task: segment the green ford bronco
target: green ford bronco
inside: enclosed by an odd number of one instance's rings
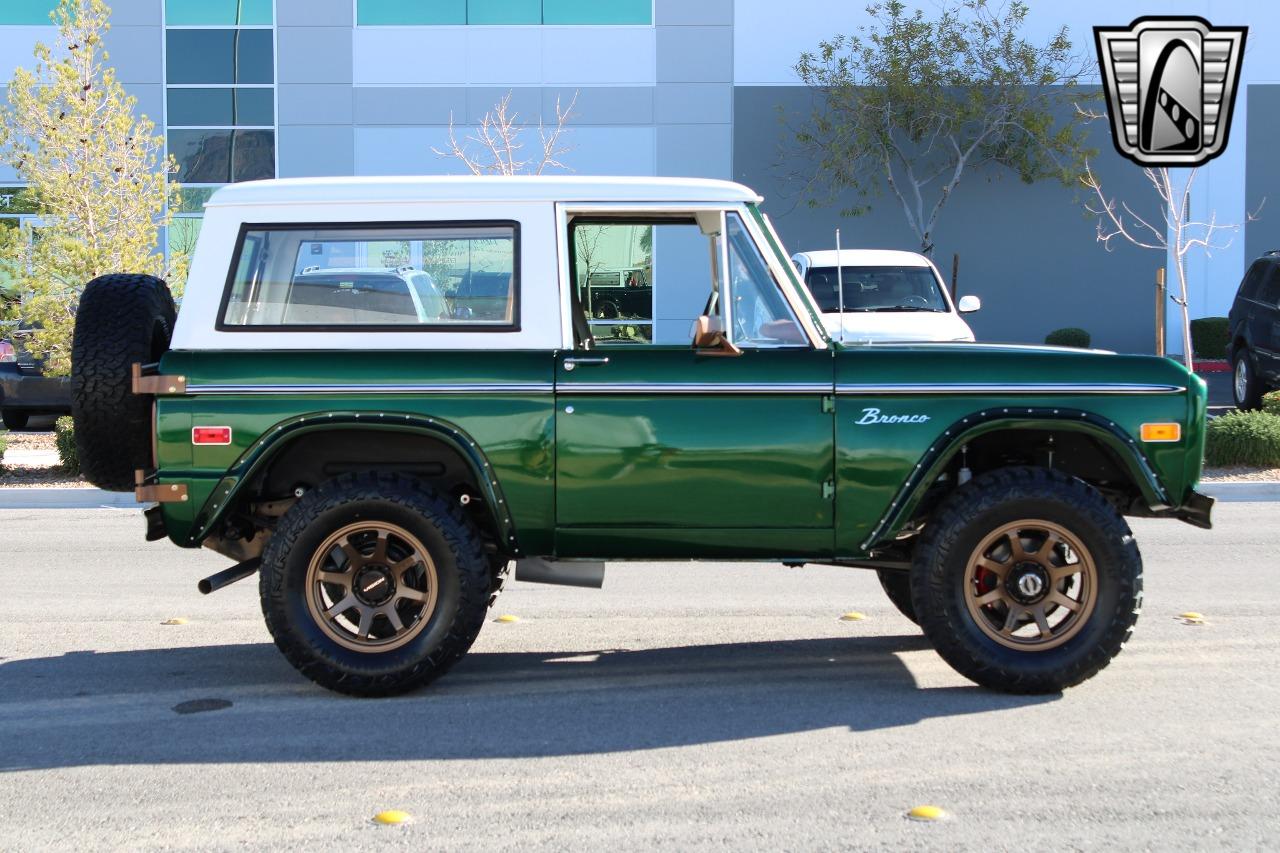
[[[1059,690],[1093,676],[1119,652],[1135,624],[1142,600],[1142,557],[1123,516],[1169,517],[1208,528],[1212,501],[1194,491],[1201,470],[1206,394],[1203,382],[1169,359],[1056,348],[959,343],[843,346],[829,338],[756,194],[735,183],[686,179],[466,178],[268,180],[223,188],[209,201],[180,314],[163,281],[140,275],[107,275],[87,285],[79,309],[74,345],[73,398],[79,454],[88,480],[147,502],[147,538],[212,549],[236,564],[199,584],[204,593],[257,573],[265,620],[281,652],[305,675],[331,690],[384,696],[417,688],[448,670],[471,647],[511,565],[520,580],[600,586],[606,560],[739,560],[873,568],[889,597],[961,675],[995,689],[1027,693]],[[633,269],[650,300],[625,318],[598,317],[584,305],[594,275]]]

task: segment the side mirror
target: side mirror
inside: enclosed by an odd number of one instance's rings
[[[714,316],[702,315],[694,322],[691,332],[693,348],[701,355],[711,355],[734,356],[741,355],[742,351],[725,337],[720,318]]]
[[[959,313],[972,313],[978,311],[982,308],[982,303],[980,298],[975,295],[965,295],[960,298],[957,306]]]

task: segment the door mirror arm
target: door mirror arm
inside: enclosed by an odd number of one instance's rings
[[[725,335],[719,318],[703,314],[694,322],[692,330],[692,345],[697,354],[709,356],[738,356],[742,355],[742,350],[728,340]]]

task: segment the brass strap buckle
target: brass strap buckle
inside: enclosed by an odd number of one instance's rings
[[[158,374],[143,375],[143,364],[135,363],[131,366],[132,393],[141,395],[186,394],[186,376],[169,376]]]

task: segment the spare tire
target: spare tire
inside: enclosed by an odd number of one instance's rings
[[[151,467],[151,397],[132,394],[131,368],[134,363],[156,363],[168,349],[177,311],[167,284],[157,277],[137,274],[114,274],[97,277],[85,287],[77,309],[72,350],[71,392],[76,444],[82,473],[94,486],[113,491],[131,491],[134,486],[134,470]]]

